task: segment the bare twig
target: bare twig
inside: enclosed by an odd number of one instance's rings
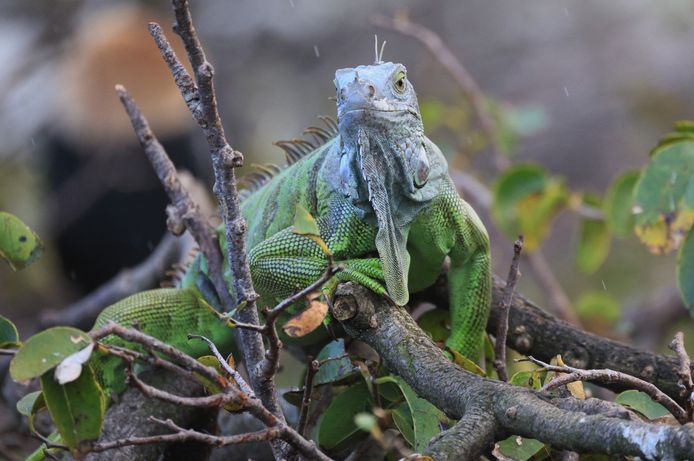
[[[14,349],[0,349],[0,355],[6,355],[13,356],[16,354],[16,350]]]
[[[306,425],[308,417],[311,399],[311,395],[313,390],[313,380],[320,368],[321,363],[311,357],[309,357],[306,374],[302,401],[299,420],[297,427],[297,431],[303,436],[306,436]]]
[[[541,250],[538,248],[532,253],[527,254],[527,260],[530,268],[539,284],[548,295],[555,314],[561,319],[573,324],[580,326],[580,321],[573,308],[570,300],[548,263]]]
[[[250,397],[244,393],[238,387],[228,385],[224,387],[219,375],[213,368],[206,366],[172,346],[132,328],[127,328],[109,321],[106,325],[89,333],[92,339],[97,341],[111,334],[116,335],[125,340],[143,345],[147,349],[162,353],[190,371],[194,371],[223,386],[223,392],[205,397],[182,397],[156,388],[145,383],[134,374],[130,373],[130,381],[147,396],[176,404],[197,407],[219,407],[232,402],[240,406],[265,424],[269,429],[276,428],[279,432],[278,440],[282,439],[299,451],[302,455],[310,459],[329,461],[330,459],[317,448],[313,442],[307,440],[286,424],[284,420],[277,417],[258,400]],[[123,358],[132,365],[135,357],[142,359],[143,355],[135,351],[128,351],[121,348],[110,347],[115,353]],[[147,359],[152,363],[162,360],[151,353]],[[176,368],[166,367],[175,371],[180,371]]]
[[[233,280],[236,305],[245,304],[245,308],[240,311],[239,320],[245,324],[260,325],[256,304],[257,296],[253,287],[248,263],[244,237],[247,226],[240,212],[240,203],[236,187],[237,183],[234,169],[243,165],[243,155],[231,148],[226,138],[218,110],[213,81],[213,66],[208,62],[192,22],[188,0],[172,0],[176,21],[173,30],[181,37],[193,70],[194,80],[188,73],[178,59],[159,25],[150,23],[150,32],[154,38],[194,119],[205,134],[211,156],[215,180],[214,192],[218,200],[225,227],[225,234],[228,245],[227,256]],[[266,407],[280,420],[284,421],[273,379],[261,373],[265,356],[265,350],[260,332],[243,327],[239,332],[241,349],[250,377],[251,385]],[[281,455],[285,448],[278,445],[272,447],[276,454]]]
[[[693,400],[694,384],[692,380],[691,366],[691,362],[687,352],[684,346],[684,337],[682,332],[677,332],[673,340],[669,346],[676,354],[679,362],[679,366],[676,372],[679,378],[678,384],[682,389],[681,394],[684,399],[688,421],[692,421],[694,416],[694,404]]]
[[[200,339],[206,342],[211,351],[219,362],[222,368],[235,380],[242,392],[243,392],[251,398],[256,398],[252,389],[245,381],[238,371],[230,366],[212,341],[205,337],[200,335],[192,335],[188,334],[188,339]]]
[[[514,289],[520,276],[519,265],[521,252],[523,247],[524,240],[521,234],[514,244],[514,254],[508,275],[503,297],[500,306],[500,320],[498,324],[497,329],[495,348],[495,359],[493,364],[499,376],[499,379],[505,382],[508,381],[508,376],[506,364],[506,339],[508,332],[508,317]]]
[[[175,167],[161,144],[154,135],[147,121],[131,96],[122,85],[117,85],[116,90],[133,126],[135,132],[141,145],[170,200],[171,204],[167,209],[168,218],[166,223],[173,234],[180,235],[186,227],[193,236],[209,264],[209,273],[220,301],[228,310],[233,304],[223,276],[222,265],[222,257],[219,247],[216,234],[208,222],[202,215],[197,204],[192,199],[180,181]]]
[[[262,365],[261,372],[264,376],[274,376],[279,366],[279,352],[283,345],[279,339],[278,333],[276,327],[276,321],[279,315],[291,306],[306,296],[319,288],[326,282],[336,273],[341,270],[341,267],[333,267],[332,263],[329,261],[327,269],[322,276],[308,286],[282,301],[271,309],[263,309],[263,313],[266,321],[264,328],[264,332],[268,337],[268,349],[265,360]]]
[[[496,123],[489,110],[484,93],[474,79],[465,68],[462,63],[435,32],[419,24],[414,23],[403,17],[391,18],[379,15],[371,19],[375,24],[385,28],[414,38],[424,45],[450,75],[458,85],[466,98],[479,122],[480,127],[491,147],[495,166],[498,172],[502,172],[512,165],[504,155],[498,141]],[[528,255],[529,265],[541,287],[550,297],[559,317],[574,324],[579,325],[579,321],[565,292],[551,270],[540,250]],[[489,210],[491,203],[491,194],[482,192],[487,188],[477,181],[473,181],[474,187],[466,191],[471,194],[482,195],[477,203]],[[463,176],[456,175],[458,180]]]
[[[567,366],[550,365],[531,356],[526,359],[519,359],[530,361],[546,370],[565,374],[559,375],[549,382],[544,385],[540,390],[541,392],[546,391],[577,381],[592,381],[604,383],[613,383],[617,382],[629,387],[643,392],[647,394],[654,400],[664,406],[677,420],[683,424],[687,422],[687,415],[684,409],[672,399],[654,385],[633,376],[613,370],[608,369],[592,370],[585,370]]]
[[[217,447],[233,444],[249,443],[253,442],[274,440],[281,436],[281,429],[277,427],[264,429],[260,431],[229,436],[216,436],[199,432],[194,430],[182,428],[169,419],[163,420],[153,417],[149,417],[150,421],[164,426],[174,431],[173,433],[144,437],[133,437],[104,442],[94,443],[89,450],[95,452],[100,452],[131,445],[141,445],[168,442],[195,442],[208,444]]]

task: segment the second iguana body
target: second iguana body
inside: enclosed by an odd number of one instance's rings
[[[344,267],[326,287],[328,297],[338,281],[356,281],[400,305],[406,305],[410,294],[430,286],[438,276],[445,257],[450,256],[449,283],[451,319],[451,333],[446,345],[473,359],[478,359],[489,309],[491,280],[488,236],[476,213],[458,194],[447,172],[447,163],[437,146],[425,136],[415,93],[402,64],[380,63],[338,70],[335,81],[337,96],[337,135],[305,156],[289,149],[291,164],[248,195],[242,203],[242,213],[248,224],[246,239],[253,282],[264,303],[270,305],[315,281],[327,268],[327,257],[316,242],[292,231],[297,206],[305,208],[316,220],[321,234],[336,262]],[[142,330],[167,342],[181,336],[175,343],[187,352],[186,335],[210,329],[199,322],[218,322],[199,299],[195,284],[205,263],[198,260],[186,274],[182,288],[193,294],[188,301],[162,302],[171,292],[155,290],[126,299],[101,314],[97,326],[110,318],[126,325],[139,318],[148,320]],[[183,322],[171,322],[171,318],[188,319]]]

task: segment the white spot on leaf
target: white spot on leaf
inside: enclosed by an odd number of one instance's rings
[[[82,366],[90,357],[93,350],[93,344],[89,344],[87,347],[65,358],[56,368],[54,376],[58,383],[62,385],[76,380],[80,375],[82,370]]]

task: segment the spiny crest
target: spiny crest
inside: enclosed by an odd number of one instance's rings
[[[240,189],[239,193],[239,197],[242,201],[272,179],[275,175],[281,171],[281,167],[277,165],[268,163],[269,164],[252,164],[253,169],[254,170],[246,174],[239,180],[239,185]]]
[[[380,49],[380,53],[379,54],[378,43],[378,39],[377,35],[374,35],[375,40],[374,45],[375,58],[374,59],[374,64],[379,64],[383,63],[383,52],[387,41],[383,41]]]
[[[171,267],[163,274],[165,275],[164,279],[160,281],[160,288],[174,288],[179,286],[186,272],[191,265],[194,259],[200,251],[198,246],[191,248],[185,258],[178,262],[171,265]]]
[[[318,116],[325,126],[310,126],[303,131],[303,134],[312,138],[311,140],[301,139],[296,139],[276,141],[273,144],[279,147],[285,152],[286,166],[292,165],[330,140],[338,134],[338,126],[336,121],[332,117],[324,116]],[[244,175],[239,181],[239,198],[243,200],[259,189],[283,169],[275,164],[265,164],[261,165],[253,165],[254,170]]]

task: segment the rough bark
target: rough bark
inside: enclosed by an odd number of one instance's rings
[[[559,353],[566,363],[577,368],[610,369],[638,377],[653,384],[681,405],[685,405],[678,386],[679,378],[677,374],[678,358],[644,350],[590,333],[553,316],[525,297],[517,293],[513,296],[510,308],[508,332],[506,342],[507,346],[523,354],[548,362]],[[491,312],[486,330],[492,335],[496,333],[501,317],[501,310],[499,306],[503,298],[505,282],[500,278],[494,275]],[[417,295],[415,299],[426,300],[446,309],[449,303],[444,274],[432,289]],[[621,384],[609,384],[604,386],[616,391],[621,391],[627,389]]]
[[[390,371],[399,375],[421,396],[446,412],[450,417],[463,420],[460,426],[444,436],[451,450],[445,450],[443,444],[432,444],[429,449],[444,451],[449,454],[436,453],[442,457],[449,456],[458,459],[477,459],[486,447],[478,445],[474,450],[456,451],[465,444],[460,438],[490,441],[512,434],[538,439],[556,448],[579,452],[619,454],[654,459],[689,459],[694,451],[694,427],[658,425],[612,417],[605,414],[593,414],[597,408],[593,403],[587,404],[587,412],[581,411],[582,403],[575,400],[573,411],[553,404],[549,396],[527,389],[480,377],[464,370],[447,360],[433,342],[418,326],[404,309],[388,305],[383,299],[378,299],[362,287],[349,283],[340,287],[334,309],[342,313],[338,318],[349,335],[367,343],[377,351]],[[353,316],[343,314],[354,310],[342,307],[346,303],[357,308]],[[486,423],[476,425],[468,424],[471,418]]]
[[[150,416],[165,419],[169,418],[182,427],[193,428],[199,431],[215,433],[218,408],[197,408],[181,406],[164,402],[144,396],[139,390],[131,387],[121,395],[117,405],[112,405],[107,412],[99,441],[104,441],[161,434],[169,432],[166,427],[147,421]],[[195,443],[177,443],[173,444],[157,444],[128,446],[99,453],[91,453],[85,459],[89,461],[145,461],[160,459],[188,461],[192,459],[203,460],[210,456],[211,449],[210,445]],[[195,381],[164,369],[158,369],[141,375],[144,380],[160,389],[188,397],[196,397],[205,395],[204,388]]]

